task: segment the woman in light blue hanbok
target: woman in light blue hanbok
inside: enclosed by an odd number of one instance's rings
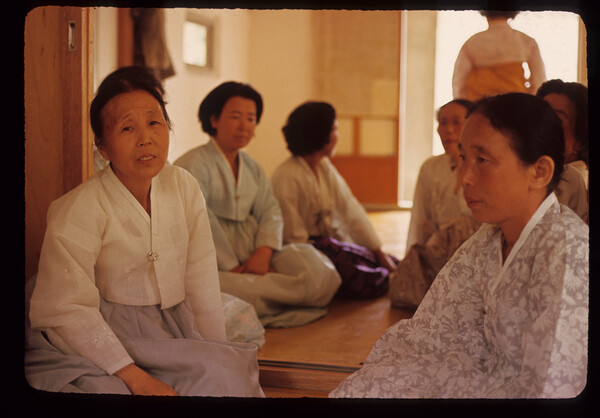
[[[185,168],[197,179],[205,197],[215,246],[222,291],[238,297],[253,305],[263,325],[277,327],[295,326],[307,323],[324,315],[328,304],[338,289],[341,280],[332,263],[321,253],[308,244],[282,245],[283,222],[280,208],[274,195],[269,181],[260,165],[242,150],[251,140],[262,113],[263,105],[261,96],[250,85],[227,81],[211,91],[200,105],[199,116],[203,130],[212,137],[208,143],[191,150],[175,161],[175,165]]]
[[[563,171],[564,143],[561,122],[547,102],[529,94],[511,93],[484,99],[477,103],[468,117],[459,142],[460,155],[459,176],[465,199],[475,218],[483,223],[480,229],[460,247],[440,272],[412,318],[400,321],[388,329],[375,344],[362,369],[349,376],[331,393],[330,397],[413,398],[568,398],[578,396],[585,388],[587,376],[589,265],[589,227],[568,207],[559,203],[554,192]]]

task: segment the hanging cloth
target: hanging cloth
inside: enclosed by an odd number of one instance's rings
[[[166,44],[164,25],[164,10],[156,8],[131,8],[131,16],[133,21],[134,33],[134,64],[140,66],[150,69],[158,80],[163,80],[175,74]]]

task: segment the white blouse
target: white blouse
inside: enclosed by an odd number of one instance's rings
[[[456,169],[452,169],[451,158],[447,153],[431,157],[424,162],[420,170],[415,189],[407,240],[407,252],[413,244],[425,244],[428,238],[446,222],[456,217],[463,215],[471,216],[472,214],[463,197],[462,188],[456,191],[457,179]]]
[[[279,202],[284,220],[284,243],[295,243],[306,242],[310,236],[326,236],[364,246],[371,250],[381,248],[381,242],[378,237],[368,218],[366,211],[358,201],[345,181],[328,158],[323,158],[317,166],[317,176],[302,157],[292,156],[276,168],[271,178],[274,193]]]
[[[138,306],[161,304],[162,309],[170,308],[188,298],[198,329],[204,337],[226,340],[214,246],[203,197],[196,180],[184,170],[167,164],[152,181],[151,194],[151,217],[108,167],[52,203],[48,211],[48,225],[42,248],[36,286],[32,296],[30,317],[32,328],[46,331],[52,343],[66,353],[76,353],[90,359],[110,375],[133,361],[104,320],[99,310],[99,297],[115,303]],[[151,260],[149,253],[153,253],[155,260]]]

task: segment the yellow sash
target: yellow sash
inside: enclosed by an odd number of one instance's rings
[[[506,64],[476,68],[472,70],[467,79],[466,86],[466,99],[474,101],[484,97],[489,96],[512,92],[522,92],[527,93],[528,89],[525,84],[526,81],[523,68],[521,63],[510,63]]]

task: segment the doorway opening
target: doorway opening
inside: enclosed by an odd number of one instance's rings
[[[509,20],[509,24],[513,29],[518,30],[534,38],[538,44],[544,65],[547,79],[561,79],[565,81],[587,83],[579,74],[580,51],[585,51],[585,45],[580,45],[580,25],[583,26],[583,22],[577,14],[570,12],[552,11],[530,12],[525,11],[519,13],[513,20]],[[438,11],[437,17],[435,65],[434,99],[435,110],[452,99],[452,78],[455,61],[461,47],[468,38],[476,33],[487,29],[487,20],[476,11]],[[444,152],[443,148],[436,131],[437,125],[434,111],[434,129],[432,133],[433,143],[433,155],[438,155]]]

